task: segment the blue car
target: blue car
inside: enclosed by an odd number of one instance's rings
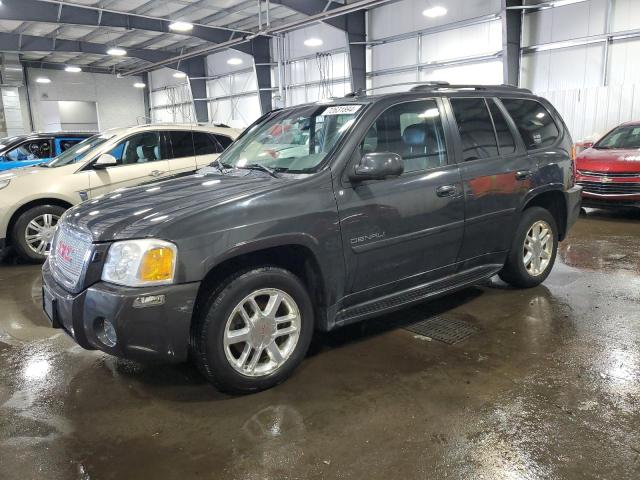
[[[46,162],[57,156],[72,146],[95,134],[86,132],[62,132],[58,133],[48,133],[24,135],[4,138],[0,139],[0,171],[4,171],[16,168],[35,165]]]

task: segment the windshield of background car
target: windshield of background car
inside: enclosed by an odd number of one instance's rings
[[[313,105],[289,109],[278,112],[264,122],[255,126],[244,136],[229,147],[220,157],[220,162],[226,167],[242,168],[257,165],[265,166],[276,171],[298,173],[307,173],[312,171],[322,163],[333,147],[345,134],[353,124],[358,113],[364,109],[364,105],[356,104],[346,105]]]
[[[114,137],[114,134],[100,134],[91,137],[81,142],[66,150],[60,155],[50,162],[43,165],[45,167],[54,168],[64,166],[78,162],[82,160],[96,148],[105,143],[109,140]]]
[[[621,126],[612,131],[594,145],[594,148],[599,149],[640,149],[640,126]]]

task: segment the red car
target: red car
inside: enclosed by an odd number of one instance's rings
[[[640,122],[629,122],[621,125],[612,130],[589,148],[579,153],[576,159],[576,182],[583,187],[582,195],[583,206],[601,208],[623,207],[630,206],[640,207]]]

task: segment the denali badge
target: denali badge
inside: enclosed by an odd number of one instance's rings
[[[357,237],[352,238],[350,241],[351,245],[356,245],[365,242],[373,240],[379,240],[385,237],[386,233],[384,232],[380,232],[382,233],[377,232],[369,235],[364,235]]]

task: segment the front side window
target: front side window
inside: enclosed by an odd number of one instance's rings
[[[533,150],[548,147],[554,144],[559,135],[559,130],[548,110],[537,101],[525,99],[511,99],[503,98],[501,101],[514,121],[519,132],[528,150]]]
[[[116,160],[119,165],[127,165],[145,163],[151,162],[163,159],[160,142],[160,137],[159,132],[144,132],[129,137],[120,143],[109,152]]]
[[[496,157],[498,156],[498,150],[496,138],[491,118],[486,104],[484,98],[452,98],[451,103],[460,134],[464,161],[471,161],[481,159]]]
[[[338,141],[349,131],[357,116],[365,107],[360,104],[334,105],[319,105],[315,104],[286,109],[274,113],[264,121],[250,128],[243,137],[232,144],[220,157],[220,162],[224,165],[240,168],[255,165],[265,166],[278,171],[300,173],[310,173],[319,167]]]
[[[195,156],[192,134],[191,130],[180,130],[178,131],[174,131],[166,132],[170,140],[172,151],[172,158],[180,158],[191,157]]]
[[[51,158],[51,142],[47,138],[42,140],[35,140],[26,142],[14,149],[6,153],[5,156],[11,161],[26,161],[37,160],[43,158]]]
[[[220,153],[222,150],[219,146],[211,136],[203,132],[197,132],[197,131],[193,133],[195,151],[197,156],[211,155],[212,154]]]
[[[391,152],[399,154],[403,159],[405,173],[427,170],[447,164],[446,145],[440,112],[434,99],[424,101],[408,102],[393,106],[382,113],[368,131],[361,145],[362,154],[377,152]]]
[[[624,125],[616,128],[596,143],[594,144],[594,148],[599,149],[640,149],[640,126],[634,125]]]

